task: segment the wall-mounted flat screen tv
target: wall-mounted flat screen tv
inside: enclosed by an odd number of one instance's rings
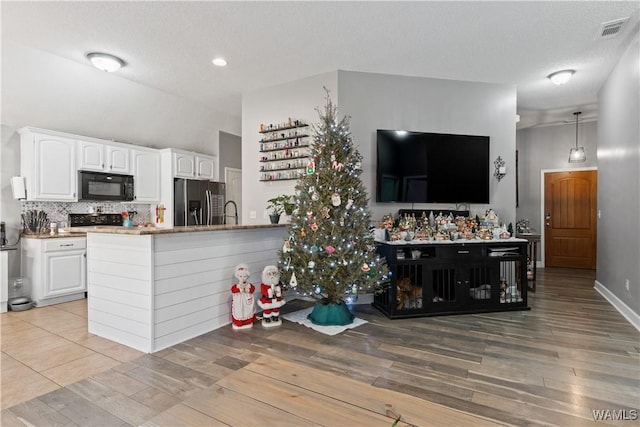
[[[486,136],[460,135],[390,130],[377,130],[377,159],[376,202],[429,203],[470,203],[489,204],[490,152],[490,138]]]

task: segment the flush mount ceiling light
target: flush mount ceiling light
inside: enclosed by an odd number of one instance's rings
[[[561,85],[567,82],[568,82],[575,72],[575,70],[562,70],[553,73],[547,76],[553,83],[557,85]]]
[[[221,57],[217,57],[212,60],[212,62],[214,65],[222,67],[227,65],[228,64],[227,60]]]
[[[99,69],[106,72],[112,72],[116,71],[126,64],[123,60],[115,56],[109,54],[96,52],[91,52],[86,55],[87,59],[89,59],[94,66]]]
[[[572,113],[576,116],[576,135],[575,148],[570,149],[569,159],[569,163],[578,163],[586,161],[586,155],[584,147],[578,147],[578,119],[581,112],[576,112]]]

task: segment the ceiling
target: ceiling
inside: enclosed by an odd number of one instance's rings
[[[85,119],[110,121],[131,119],[148,128],[158,128],[169,140],[184,137],[184,132],[173,129],[176,125],[207,131],[205,121],[220,117],[221,129],[239,133],[243,93],[331,71],[345,70],[517,85],[519,128],[571,122],[573,111],[582,110],[585,120],[596,118],[597,93],[638,28],[639,2],[596,2],[359,2],[205,2],[2,2],[2,123],[27,121],[58,114],[60,122]],[[89,66],[85,53],[101,50],[121,57],[128,65],[110,76]],[[628,17],[628,21],[616,37],[596,39],[602,23]],[[573,80],[562,86],[554,86],[545,77],[552,72],[567,68],[577,70]],[[210,62],[218,54],[230,61],[226,68],[214,67]],[[172,105],[171,109],[162,109],[163,102]],[[153,139],[150,133],[138,139]],[[58,108],[48,104],[55,98]]]

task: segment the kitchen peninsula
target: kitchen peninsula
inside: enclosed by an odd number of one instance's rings
[[[252,282],[259,283],[261,270],[268,264],[277,264],[279,250],[287,233],[283,225],[216,225],[162,228],[99,226],[73,229],[87,232],[88,332],[98,335],[147,353],[153,353],[230,323],[230,292],[234,266],[241,262],[247,263],[253,273]]]

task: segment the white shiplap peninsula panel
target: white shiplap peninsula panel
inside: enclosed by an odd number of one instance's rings
[[[142,351],[149,352],[153,345],[152,328],[152,319],[153,259],[152,246],[153,236],[135,236],[111,234],[101,234],[87,233],[88,332],[101,336]]]
[[[281,227],[143,235],[138,236],[117,234],[89,233],[89,290],[90,332],[149,353],[154,352],[197,336],[230,323],[230,288],[233,283],[233,270],[236,264],[245,262],[253,273],[251,281],[258,286],[262,269],[269,264],[277,264],[277,252],[282,246],[286,231]]]

